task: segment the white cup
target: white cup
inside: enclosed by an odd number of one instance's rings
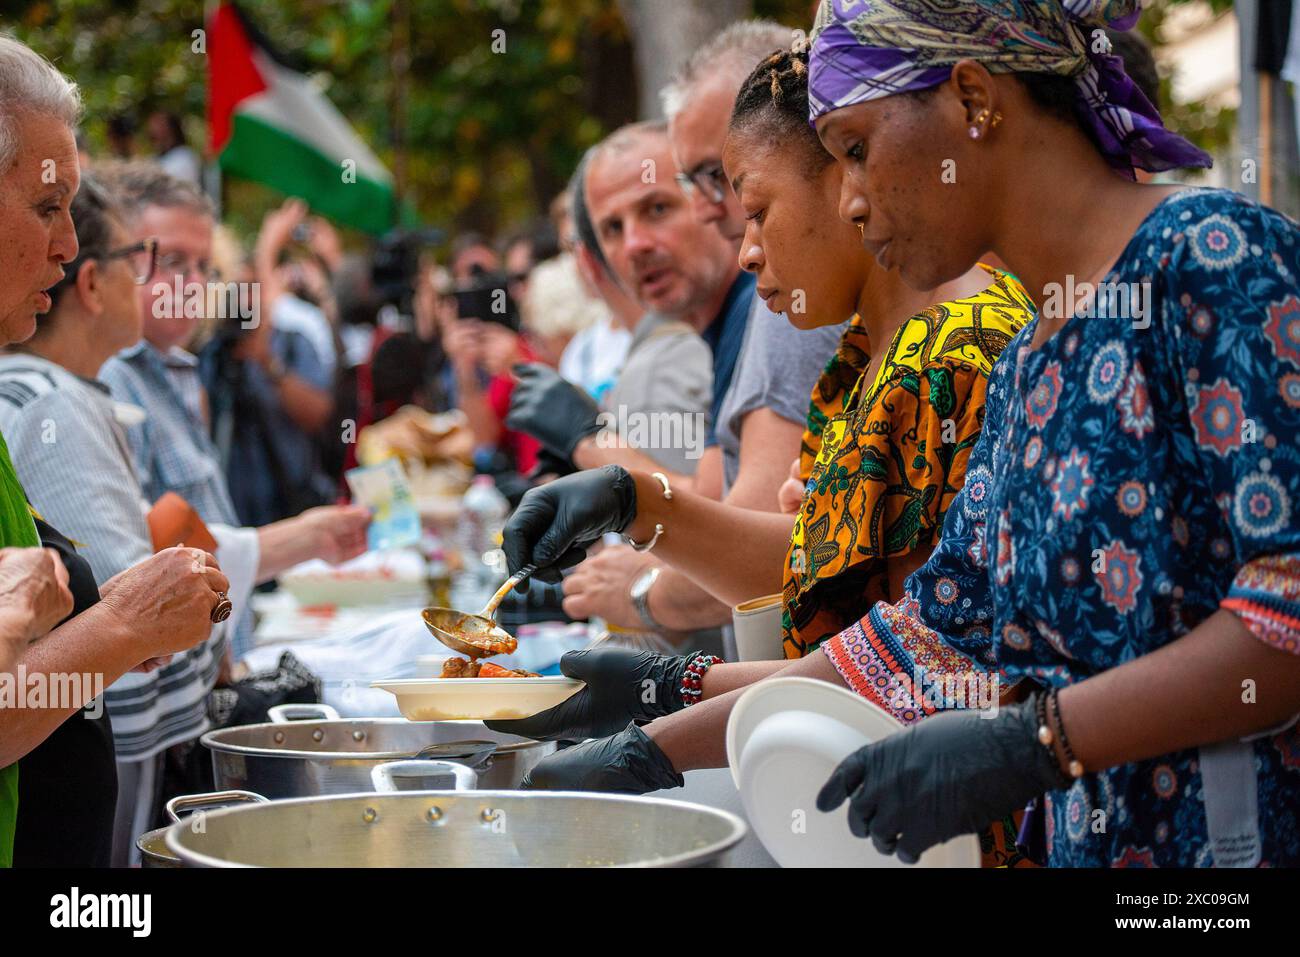
[[[784,658],[781,622],[782,616],[782,595],[778,593],[745,601],[733,607],[732,612],[737,657],[739,661],[764,661],[779,660]]]

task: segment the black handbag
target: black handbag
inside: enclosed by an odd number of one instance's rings
[[[322,681],[290,652],[284,652],[273,669],[249,675],[230,685],[216,688],[208,695],[207,708],[212,730],[269,721],[269,708],[282,704],[308,704],[321,702]],[[159,810],[153,826],[162,827],[170,824],[164,809],[166,801],[177,795],[211,792],[216,788],[210,752],[196,740],[168,748],[165,754],[162,776],[162,794],[156,806]]]

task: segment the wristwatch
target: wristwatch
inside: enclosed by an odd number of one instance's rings
[[[653,565],[637,576],[631,584],[629,592],[631,600],[642,622],[649,630],[656,631],[663,630],[662,626],[653,618],[649,606],[649,598],[650,590],[662,571],[661,565]]]

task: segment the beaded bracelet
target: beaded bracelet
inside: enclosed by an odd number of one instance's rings
[[[698,702],[702,695],[702,681],[707,670],[715,664],[722,663],[723,659],[713,655],[697,654],[688,664],[683,674],[679,692],[684,707],[688,707]]]
[[[1075,759],[1064,734],[1064,727],[1060,719],[1059,707],[1055,700],[1057,692],[1054,688],[1049,691],[1036,694],[1034,701],[1038,741],[1050,754],[1053,762],[1057,767],[1062,786],[1067,786],[1074,780],[1082,777],[1084,770],[1081,762]],[[1053,729],[1052,706],[1055,706],[1055,721],[1067,760],[1067,769],[1061,769],[1053,745],[1058,735]]]
[[[1076,758],[1070,745],[1060,710],[1058,689],[1053,688],[1050,694],[1050,702],[1051,710],[1054,715],[1054,721],[1066,759],[1066,769],[1068,774],[1076,780],[1084,775],[1084,768],[1081,762]]]

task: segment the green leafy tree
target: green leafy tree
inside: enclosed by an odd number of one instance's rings
[[[495,232],[539,214],[564,185],[584,149],[615,127],[636,118],[640,97],[633,51],[637,37],[631,34],[617,0],[273,0],[242,0],[241,7],[271,40],[315,80],[396,175],[404,196],[427,223]],[[155,108],[172,109],[184,116],[191,145],[205,146],[206,60],[196,49],[195,31],[203,28],[204,5],[196,0],[37,0],[19,5],[4,25],[80,82],[86,106],[85,134],[94,154],[106,151],[105,123],[114,113],[128,113],[141,121]],[[1209,150],[1229,140],[1234,114],[1192,105],[1170,109],[1170,124]],[[224,196],[226,218],[247,235],[278,196],[255,184],[229,181]],[[807,29],[816,5],[808,0],[753,0],[752,13]],[[1144,16],[1141,29],[1154,37],[1172,0],[1155,0]],[[656,4],[707,5],[707,0],[649,0]],[[1230,6],[1230,0],[1212,0],[1217,10]],[[138,150],[149,151],[141,134]]]

